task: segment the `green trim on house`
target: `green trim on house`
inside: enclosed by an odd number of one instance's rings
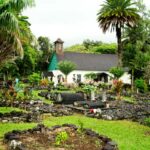
[[[50,58],[50,64],[49,62],[48,70],[49,72],[57,69],[57,66],[58,62],[56,53],[55,52],[51,55],[53,56]]]

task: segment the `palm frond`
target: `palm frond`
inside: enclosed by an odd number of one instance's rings
[[[0,13],[4,12],[6,10],[12,10],[16,12],[21,12],[22,10],[28,8],[26,7],[31,7],[35,5],[34,0],[6,0],[1,4],[0,5]]]
[[[12,13],[8,11],[4,11],[0,16],[0,26],[1,30],[7,30],[15,32],[18,32],[19,34],[19,29],[18,20],[16,16]]]
[[[103,32],[105,32],[110,28],[112,32],[116,27],[116,25],[118,25],[123,26],[124,24],[133,27],[136,23],[137,21],[140,17],[137,12],[137,9],[135,7],[131,7],[136,3],[131,3],[131,0],[116,0],[118,1],[112,0],[106,0],[105,4],[103,4],[101,9],[99,11],[97,15],[98,15],[97,21],[99,22],[99,26],[102,28]]]

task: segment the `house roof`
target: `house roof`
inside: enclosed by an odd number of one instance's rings
[[[58,62],[66,60],[74,62],[77,66],[77,69],[75,70],[79,70],[94,71],[107,71],[112,67],[118,66],[117,65],[117,60],[118,62],[117,55],[113,54],[92,54],[82,53],[68,52],[64,52],[64,54],[62,55],[57,55]]]

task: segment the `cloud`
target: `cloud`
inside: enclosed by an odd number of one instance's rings
[[[65,41],[65,46],[68,46],[76,43],[80,43],[85,39],[99,40],[107,42],[116,42],[116,40],[115,33],[111,33],[107,32],[107,34],[103,34],[101,30],[98,26],[97,20],[97,13],[100,8],[100,4],[104,3],[103,2],[102,0],[35,0],[36,4],[36,7],[25,10],[24,13],[25,15],[29,16],[29,20],[31,23],[31,29],[36,36],[47,36],[52,40],[50,41],[55,41],[58,37],[63,38],[61,39]],[[148,5],[149,0],[145,0],[145,1]]]

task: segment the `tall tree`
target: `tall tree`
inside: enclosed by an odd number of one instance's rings
[[[50,57],[51,59],[52,53],[52,43],[51,43],[49,38],[47,37],[40,36],[38,39],[39,50],[41,51],[40,58],[38,64],[40,70],[43,71],[47,71],[49,62]]]
[[[142,1],[139,0],[137,4],[138,11],[140,12],[141,16],[141,17],[138,21],[135,27],[131,28],[125,28],[123,35],[123,46],[124,44],[123,60],[124,66],[129,68],[131,71],[132,90],[133,92],[134,86],[134,78],[139,78],[143,77],[143,74],[145,70],[144,68],[149,64],[150,58],[150,33],[150,19],[149,12],[146,8]]]
[[[131,0],[106,0],[102,7],[98,13],[98,17],[97,19],[99,23],[99,25],[102,29],[104,33],[108,30],[111,29],[111,31],[117,30],[116,31],[117,41],[118,47],[117,51],[118,55],[118,66],[122,66],[122,43],[121,39],[122,35],[122,29],[124,26],[125,25],[132,27],[135,26],[136,23],[139,18],[140,18],[137,12],[137,10],[134,6],[134,3],[131,2]]]
[[[52,51],[52,45],[49,38],[47,37],[40,36],[38,39],[39,47],[39,49],[43,52],[43,56],[42,56],[45,62],[48,62],[50,57],[50,55]]]
[[[0,3],[0,64],[5,60],[9,58],[12,58],[12,53],[13,55],[15,51],[22,56],[23,56],[23,51],[21,39],[22,37],[22,33],[20,27],[19,19],[23,10],[29,6],[33,6],[34,4],[34,0],[1,0]]]
[[[23,59],[17,58],[19,59],[15,59],[17,60],[15,61],[19,69],[18,72],[19,74],[25,76],[31,74],[33,73],[31,72],[35,72],[35,71],[37,64],[38,59],[39,51],[33,48],[32,46],[28,45],[24,45],[23,47],[24,51],[24,55]]]

